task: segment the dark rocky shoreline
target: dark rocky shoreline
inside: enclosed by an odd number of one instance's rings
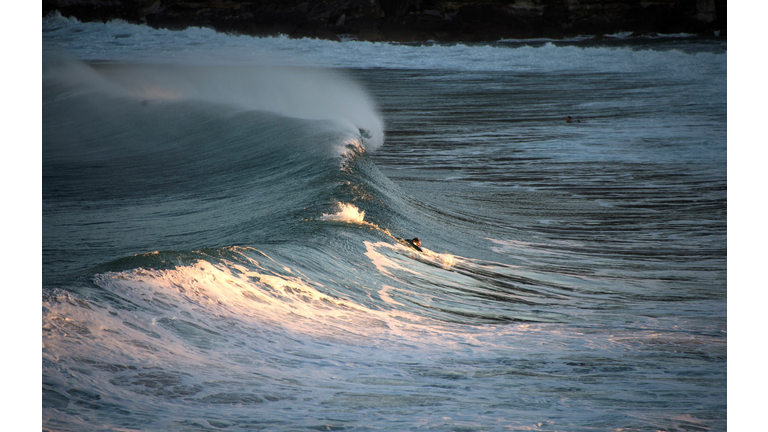
[[[546,38],[557,39],[566,37],[590,35],[598,37],[623,31],[638,36],[681,33],[725,37],[727,32],[727,0],[506,0],[488,1],[476,0],[452,1],[430,0],[130,0],[43,0],[43,16],[58,11],[64,16],[75,17],[81,21],[106,21],[119,18],[131,23],[144,24],[157,28],[180,30],[191,26],[212,28],[221,32],[254,36],[285,35],[296,38],[308,37],[333,40],[352,39],[368,41],[410,42],[480,42],[504,39]]]

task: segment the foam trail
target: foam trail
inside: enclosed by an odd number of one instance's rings
[[[372,227],[385,234],[406,250],[412,252],[412,247],[408,246],[405,240],[396,237],[389,232],[389,230],[381,228],[375,224],[365,221],[365,211],[358,209],[355,205],[347,203],[338,203],[339,210],[335,213],[331,214],[323,214],[319,219],[325,221],[331,221],[362,225]],[[433,262],[448,270],[456,264],[456,258],[450,254],[440,254],[423,247],[420,255],[425,259]]]

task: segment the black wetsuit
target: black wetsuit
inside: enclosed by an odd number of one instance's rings
[[[424,252],[423,251],[420,247],[415,244],[414,244],[412,240],[409,240],[405,239],[405,240],[409,245],[415,249],[420,252]]]

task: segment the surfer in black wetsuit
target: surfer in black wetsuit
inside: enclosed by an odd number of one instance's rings
[[[420,252],[423,252],[420,246],[421,244],[421,242],[419,238],[414,238],[410,240],[405,240],[409,245]]]
[[[581,121],[577,119],[572,119],[571,115],[566,117],[566,122],[569,123],[580,123]]]

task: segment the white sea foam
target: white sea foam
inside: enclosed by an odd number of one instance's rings
[[[567,249],[544,237],[488,238],[495,253],[513,256],[520,268],[424,250],[422,254],[397,242],[356,240],[352,250],[364,254],[359,263],[335,245],[322,250],[335,259],[302,256],[304,245],[292,246],[288,257],[227,260],[231,250],[213,250],[217,258],[189,263],[186,252],[177,258],[184,264],[134,269],[94,275],[93,284],[75,288],[70,296],[43,297],[43,424],[65,429],[136,428],[172,431],[181,427],[252,429],[278,425],[306,429],[364,427],[391,431],[407,423],[448,430],[576,430],[587,427],[655,429],[724,428],[726,342],[725,306],[718,298],[706,301],[699,285],[715,284],[680,271],[654,273],[646,282],[628,279],[646,271],[617,275],[608,264],[630,264],[654,270],[655,260],[644,257],[637,264],[611,258],[579,265],[582,256],[574,239]],[[222,35],[206,29],[189,29],[178,33],[122,23],[81,23],[55,16],[44,24],[44,38],[80,59],[156,65],[124,68],[127,76],[106,75],[81,63],[87,71],[73,77],[82,83],[95,71],[98,78],[131,92],[132,98],[193,98],[259,109],[256,95],[269,99],[270,88],[265,88],[288,77],[270,77],[257,84],[239,78],[240,70],[286,70],[303,77],[302,72],[327,68],[457,69],[458,71],[596,72],[595,82],[603,82],[606,73],[630,72],[630,81],[655,67],[673,79],[683,75],[725,72],[725,55],[644,49],[541,45],[536,47],[468,46],[413,46]],[[322,230],[376,226],[365,221],[365,211],[344,201],[319,218]],[[321,100],[310,101],[309,112],[329,111],[344,124],[352,141],[367,127],[354,121],[361,105],[345,107],[340,116]],[[285,91],[296,99],[284,101],[295,116],[304,109],[301,84]],[[173,81],[157,62],[195,66]],[[675,301],[653,301],[658,289],[644,283],[674,288]],[[349,90],[344,73],[332,72],[331,84]],[[463,139],[457,132],[441,134],[449,141]],[[413,74],[425,79],[442,79],[439,74]],[[660,283],[655,275],[683,283]],[[674,254],[675,266],[689,258]],[[334,425],[318,424],[318,419],[334,419]],[[696,68],[715,59],[715,67]],[[713,418],[698,418],[695,413],[710,413]],[[476,74],[456,74],[459,80]]]
[[[143,62],[149,61],[182,64],[271,65],[338,68],[440,69],[462,71],[551,72],[598,69],[604,73],[666,70],[670,73],[677,73],[682,64],[690,63],[695,56],[699,56],[701,61],[711,62],[724,56],[717,54],[690,54],[677,50],[658,50],[595,46],[589,47],[556,45],[552,42],[536,41],[530,46],[507,46],[503,43],[494,45],[439,44],[418,46],[389,43],[376,43],[352,40],[341,42],[312,39],[295,40],[284,36],[258,38],[217,33],[210,29],[192,27],[182,31],[173,31],[133,25],[118,20],[105,23],[81,23],[73,19],[53,15],[43,19],[44,45],[58,46],[80,59]],[[616,38],[625,36],[617,33]]]
[[[335,213],[331,214],[323,214],[320,219],[326,221],[333,221],[357,224],[364,224],[365,211],[359,209],[352,204],[346,203],[338,203],[339,210]]]

